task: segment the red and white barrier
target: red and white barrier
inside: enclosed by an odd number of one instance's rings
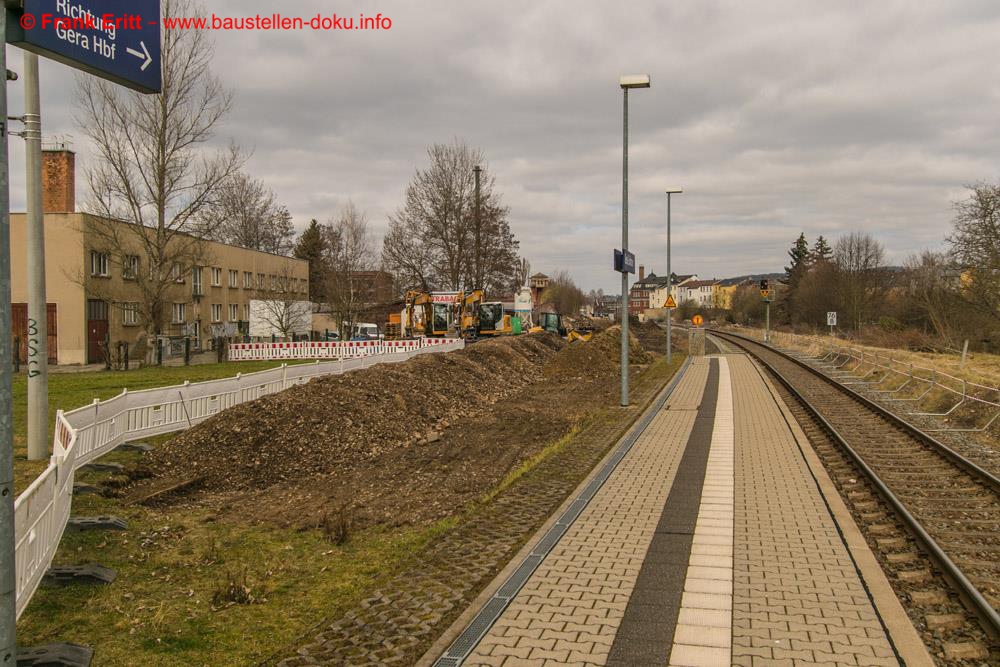
[[[451,350],[460,348],[463,342],[458,339],[424,338],[415,340],[387,341],[374,341],[315,342],[309,341],[286,343],[237,343],[229,345],[229,360],[236,361],[357,358],[381,354],[392,354],[415,351],[429,347],[438,348],[449,345]]]

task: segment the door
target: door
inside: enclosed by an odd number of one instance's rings
[[[100,300],[88,300],[87,309],[88,363],[105,363],[105,355],[102,348],[108,334],[108,303]]]
[[[24,303],[12,303],[12,336],[16,338],[19,345],[16,352],[21,363],[26,364],[28,360],[28,306]],[[47,308],[47,326],[48,364],[56,364],[58,360],[57,311],[56,304],[48,303]]]

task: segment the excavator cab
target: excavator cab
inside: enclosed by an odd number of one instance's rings
[[[499,302],[490,302],[478,304],[478,322],[477,333],[480,335],[496,335],[504,333],[505,323],[503,304]]]

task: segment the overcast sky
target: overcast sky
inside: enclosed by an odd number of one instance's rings
[[[612,249],[621,245],[621,73],[650,73],[653,87],[630,95],[630,247],[647,269],[665,271],[665,187],[684,187],[673,208],[674,270],[710,278],[781,269],[786,250],[800,231],[833,239],[850,230],[868,230],[885,244],[893,263],[922,248],[941,246],[952,216],[951,205],[967,183],[1000,178],[1000,2],[993,0],[843,2],[787,1],[512,2],[488,3],[216,0],[205,5],[219,16],[270,14],[277,5],[286,16],[384,14],[393,20],[390,31],[217,33],[216,73],[236,92],[235,108],[218,134],[255,150],[247,170],[274,190],[302,228],[313,217],[325,220],[350,198],[368,213],[379,239],[414,170],[426,164],[426,146],[459,138],[484,151],[511,212],[511,225],[535,271],[568,269],[582,287],[618,291],[619,281],[610,268]],[[90,150],[73,120],[71,69],[43,59],[41,74],[45,136],[72,135],[81,169]],[[23,145],[11,139],[12,206],[23,211]],[[11,114],[23,110],[20,83],[9,84]],[[8,46],[11,70],[21,70],[21,52]],[[77,199],[87,196],[80,177]]]

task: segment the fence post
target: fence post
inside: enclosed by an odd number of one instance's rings
[[[287,380],[287,369],[288,363],[283,363],[281,367],[282,373],[282,390],[288,387]]]
[[[968,339],[965,339],[963,346],[961,357],[960,365],[960,369],[964,368],[966,361],[969,343]]]
[[[186,366],[190,365],[190,354],[191,344],[190,337],[184,337],[184,365]]]

